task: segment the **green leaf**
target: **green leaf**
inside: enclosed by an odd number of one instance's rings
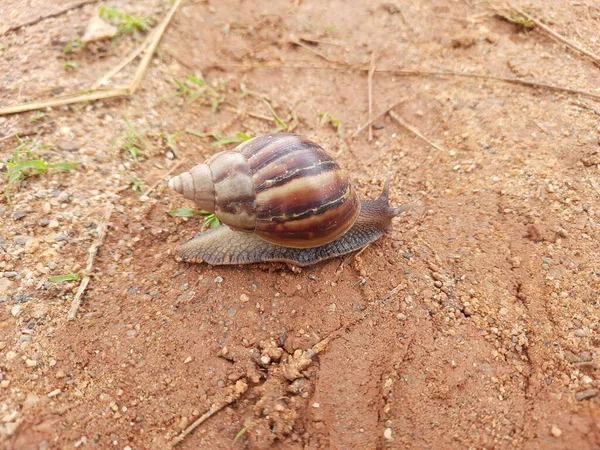
[[[186,208],[175,208],[177,209],[173,209],[168,212],[172,217],[190,217],[195,215],[204,216],[210,216],[212,213],[205,211],[196,209]]]
[[[70,171],[76,168],[78,164],[77,162],[62,162],[58,163],[53,163],[48,165],[48,169],[53,169],[61,171]]]
[[[48,281],[55,283],[60,283],[68,281],[76,281],[80,279],[79,275],[71,272],[67,274],[50,277],[49,276]]]
[[[193,83],[201,87],[207,86],[206,85],[206,83],[204,79],[191,75],[187,75],[186,78]]]
[[[233,441],[235,443],[247,432],[247,428],[245,425],[236,435]]]

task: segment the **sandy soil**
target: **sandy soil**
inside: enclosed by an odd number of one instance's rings
[[[600,447],[598,388],[600,277],[599,229],[600,104],[591,97],[482,79],[399,74],[392,70],[450,71],[527,79],[599,94],[597,65],[538,30],[527,31],[494,15],[489,3],[463,0],[368,2],[335,0],[183,1],[164,36],[139,90],[131,99],[109,100],[0,117],[0,151],[3,162],[12,156],[19,135],[47,162],[78,161],[75,171],[32,176],[11,187],[11,199],[0,204],[0,447],[10,449],[99,448],[162,448],[214,404],[234,400],[184,439],[179,449],[253,448],[312,449],[443,448],[595,449]],[[322,144],[348,170],[362,198],[378,195],[387,171],[394,171],[391,198],[396,205],[420,200],[424,204],[395,220],[393,231],[341,266],[341,258],[296,271],[279,264],[218,268],[176,262],[175,248],[198,231],[202,219],[170,218],[168,210],[191,205],[165,189],[164,176],[178,163],[180,171],[233,144],[215,147],[211,138],[178,133],[175,153],[165,137],[182,131],[264,134],[277,128],[266,105],[247,91],[262,93],[294,130]],[[12,32],[9,28],[73,4],[65,1],[3,0],[0,11],[0,106],[85,89],[143,41],[144,34],[125,35],[64,54],[65,46],[79,37],[102,3],[92,3]],[[600,54],[600,9],[595,1],[561,2],[534,0],[529,10],[570,39]],[[65,319],[79,282],[51,283],[49,277],[83,270],[107,201],[116,206],[76,320]],[[373,51],[377,70],[373,78],[373,108],[376,113],[399,101],[395,111],[441,147],[433,148],[386,115],[374,121],[373,140],[352,133],[368,120],[367,73]],[[165,0],[110,3],[119,10],[161,21],[170,5]],[[142,154],[137,163],[121,148],[126,118],[143,137]],[[187,83],[183,92],[174,81],[202,75],[210,88]],[[160,183],[147,197],[133,191],[133,177],[145,188]],[[303,365],[301,354],[321,341],[318,354]],[[320,119],[321,112],[341,121],[341,133]],[[115,77],[113,84],[125,83],[134,74],[133,66]],[[77,64],[76,70],[65,70],[67,59]]]

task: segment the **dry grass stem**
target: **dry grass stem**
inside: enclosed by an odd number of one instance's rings
[[[405,76],[448,77],[478,79],[486,81],[495,81],[564,93],[579,95],[599,101],[600,101],[600,93],[593,92],[572,88],[548,84],[548,83],[531,80],[516,78],[501,77],[489,75],[448,71],[408,70],[389,68],[376,68],[375,73],[389,73],[394,75]],[[368,72],[369,68],[362,65],[347,65],[343,67],[335,66],[321,66],[299,65],[290,64],[284,65],[279,64],[275,66],[263,64],[219,64],[209,67],[228,68],[235,68],[248,70],[255,69],[266,69],[307,70],[351,70]]]
[[[399,115],[394,111],[390,109],[389,115],[397,122],[402,126],[426,142],[433,147],[440,151],[445,152],[446,150],[434,142],[429,139],[425,136],[416,128],[409,124]]]
[[[408,99],[404,98],[399,101],[386,108],[386,109],[380,112],[380,113],[373,117],[367,122],[359,127],[351,136],[351,138],[353,138],[360,134],[362,132],[372,123],[388,113],[391,110],[402,103],[403,103]]]
[[[86,0],[73,4],[69,5],[62,9],[52,13],[42,16],[36,18],[24,23],[10,27],[5,31],[4,35],[18,30],[25,27],[31,26],[48,19],[60,16],[72,10],[80,8],[87,5],[99,2],[99,0]]]
[[[290,42],[305,49],[323,59],[326,61],[336,64],[345,65],[347,64],[342,61],[330,58],[326,55],[314,49],[310,46],[304,43],[299,40],[290,40]]]
[[[118,65],[106,74],[94,84],[91,92],[72,94],[54,98],[38,101],[34,101],[6,107],[0,109],[0,116],[45,108],[98,100],[101,99],[113,98],[133,95],[141,83],[150,61],[166,28],[180,4],[182,0],[176,0],[166,16],[156,30],[152,32],[146,41],[133,53],[129,55]],[[123,68],[145,50],[146,52],[142,60],[139,65],[131,82],[127,85],[104,90],[93,90],[99,85],[103,83]]]
[[[173,448],[179,444],[200,425],[227,406],[239,400],[248,389],[248,385],[245,380],[240,379],[233,385],[228,387],[228,391],[223,398],[212,403],[211,408],[195,421],[171,441],[171,447]]]
[[[369,122],[368,129],[368,142],[372,141],[373,137],[372,130],[372,83],[373,77],[375,70],[375,52],[371,53],[370,65],[367,78],[368,86],[368,124]]]
[[[103,99],[120,97],[129,95],[129,90],[128,86],[120,86],[109,89],[105,89],[87,93],[81,93],[55,97],[46,100],[34,101],[6,107],[0,109],[0,116],[35,110],[51,107],[61,106],[76,103],[92,101]]]
[[[164,182],[165,178],[169,176],[176,170],[184,163],[187,161],[183,159],[178,162],[165,174],[160,178],[145,192],[142,194],[148,197],[156,188]]]
[[[600,56],[594,53],[580,45],[568,39],[551,28],[543,23],[539,20],[516,7],[511,5],[510,8],[527,19],[533,23],[538,27],[544,31],[557,40],[565,44],[569,47],[577,51],[593,60],[596,64],[600,64]]]
[[[68,320],[74,320],[76,316],[81,303],[82,297],[90,281],[95,258],[100,247],[103,243],[106,236],[109,222],[114,206],[110,201],[106,203],[103,220],[98,227],[98,234],[96,240],[94,241],[89,249],[89,254],[84,276],[74,297],[69,311],[67,316]]]
[[[153,30],[147,37],[141,45],[132,52],[126,57],[118,64],[110,70],[92,85],[92,89],[96,89],[104,85],[115,75],[128,65],[134,60],[142,53],[147,50],[151,42],[156,38],[156,34],[157,30]]]

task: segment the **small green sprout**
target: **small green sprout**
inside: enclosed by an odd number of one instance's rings
[[[67,44],[63,49],[63,54],[67,54],[71,53],[76,49],[80,48],[81,46],[81,41],[79,37],[73,41]]]
[[[214,141],[211,146],[217,147],[234,143],[238,143],[243,142],[252,138],[252,136],[242,132],[238,132],[231,136],[223,136],[217,132],[210,132],[204,133],[194,130],[190,129],[186,129],[185,132],[192,135],[203,138],[209,137],[215,140]]]
[[[42,119],[45,115],[45,113],[41,111],[36,111],[30,115],[30,122],[36,122]]]
[[[264,102],[268,107],[274,119],[278,126],[278,129],[275,131],[287,131],[289,127],[288,123],[281,119],[276,113],[274,109],[270,103],[267,100],[263,99]]]
[[[207,228],[215,229],[220,226],[220,222],[214,213],[209,212],[201,210],[188,208],[177,208],[169,211],[168,213],[173,217],[191,217],[196,215],[204,217],[203,223],[201,227],[201,231],[203,231]]]
[[[100,17],[113,22],[116,24],[118,30],[118,34],[130,34],[137,30],[144,32],[150,31],[151,23],[148,19],[142,17],[126,14],[121,12],[113,7],[100,7]]]
[[[130,121],[126,117],[125,122],[125,133],[119,139],[120,141],[119,146],[120,150],[126,150],[134,161],[138,162],[140,154],[143,154],[144,141],[144,137],[131,125]]]
[[[204,80],[202,76],[191,75],[187,75],[184,81],[173,77],[173,80],[177,87],[177,89],[180,94],[190,98],[190,101],[194,101],[200,98],[204,98],[209,102],[210,102],[212,114],[215,114],[219,106],[226,100],[222,93],[226,88],[226,82],[219,82],[217,87],[215,88],[211,86]]]
[[[330,24],[325,27],[324,32],[326,35],[329,34],[333,33],[336,29],[336,25],[334,24]]]
[[[341,138],[342,136],[341,122],[340,120],[335,118],[328,113],[327,112],[323,112],[319,114],[321,124],[325,125],[326,124],[330,124],[336,131]]]
[[[78,164],[74,162],[68,162],[50,163],[38,158],[35,151],[43,146],[37,142],[29,142],[23,141],[19,136],[15,136],[19,144],[14,151],[12,156],[7,160],[6,165],[8,169],[6,173],[8,182],[5,188],[5,197],[10,201],[10,188],[19,180],[28,177],[48,172],[49,170],[66,171],[73,170]]]
[[[172,134],[162,133],[160,135],[164,140],[165,138],[167,146],[172,150],[172,151],[176,157],[179,157],[179,149],[176,144],[176,139],[180,136],[186,132],[184,131],[178,131]]]
[[[235,443],[245,435],[248,430],[248,429],[245,425],[236,435],[233,441]]]
[[[80,278],[79,274],[78,274],[71,272],[70,273],[62,275],[54,276],[48,278],[48,281],[54,283],[60,283],[70,281],[78,281]]]
[[[132,186],[132,190],[140,195],[144,192],[144,188],[142,183],[137,177],[133,176],[130,177],[130,182]]]
[[[64,69],[67,71],[73,71],[77,70],[78,66],[77,62],[76,62],[72,60],[66,60],[64,64]]]

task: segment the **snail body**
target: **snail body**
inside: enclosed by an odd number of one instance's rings
[[[305,266],[360,249],[381,237],[402,208],[391,208],[388,203],[389,177],[378,200],[360,200],[347,176],[337,163],[316,143],[295,134],[282,133],[262,136],[244,142],[233,150],[217,153],[205,162],[169,180],[169,187],[195,202],[202,209],[214,213],[223,225],[217,229],[203,232],[179,248],[178,255],[185,262],[204,262],[215,265],[279,261]]]

